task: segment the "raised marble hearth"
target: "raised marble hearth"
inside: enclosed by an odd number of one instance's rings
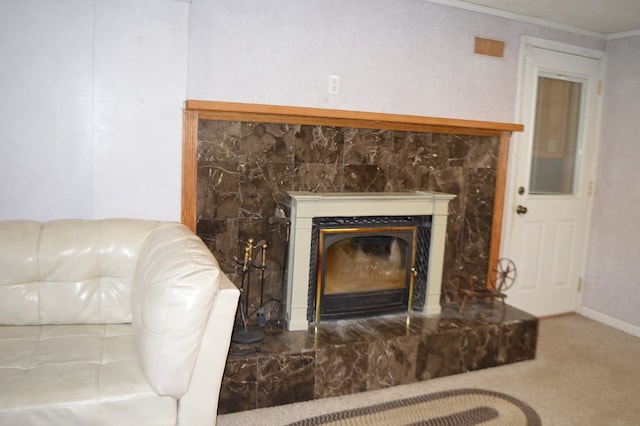
[[[373,318],[321,322],[303,331],[287,331],[275,325],[265,326],[266,337],[261,343],[254,345],[232,344],[223,379],[218,412],[222,414],[367,391],[420,381],[532,359],[535,355],[539,320],[529,314],[508,306],[504,314],[499,302],[493,307],[487,300],[475,300],[469,302],[463,314],[458,314],[458,304],[444,305],[440,315],[431,318],[417,313],[381,316]]]

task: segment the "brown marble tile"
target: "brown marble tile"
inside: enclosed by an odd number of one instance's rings
[[[538,326],[538,321],[534,320],[529,320],[525,321],[514,321],[508,322],[502,325],[499,345],[500,347],[499,364],[503,364],[527,360],[535,358],[537,344]]]
[[[423,330],[419,325],[416,314],[406,313],[400,313],[398,314],[393,314],[378,316],[363,320],[361,326],[365,331],[363,333],[368,341],[390,340],[418,334],[422,334]],[[414,322],[410,322],[413,318]]]
[[[387,169],[383,167],[375,165],[344,165],[344,172],[343,183],[345,192],[383,192],[390,189],[386,186],[388,181],[387,174]]]
[[[439,377],[462,373],[463,371],[461,346],[462,342],[462,330],[458,329],[451,329],[443,332],[426,335],[424,339],[418,343],[417,352],[416,375],[416,381],[422,381]]]
[[[211,219],[236,218],[238,214],[238,210],[240,206],[240,198],[238,194],[240,182],[240,175],[237,170],[237,163],[209,162],[202,162],[198,163],[197,192],[197,218]]]
[[[372,326],[367,322],[360,320],[338,320],[334,321],[325,321],[310,327],[309,344],[316,349],[322,349],[344,344],[353,344],[361,342],[368,342],[372,333]]]
[[[219,397],[218,410],[218,414],[222,414],[249,410],[257,408],[257,391],[258,387],[257,376],[257,358],[241,358],[236,360],[228,360],[225,369]]]
[[[424,148],[424,154],[422,158],[430,168],[437,170],[443,169],[449,167],[449,150],[447,144],[448,135],[440,134],[426,133],[428,134],[420,134],[420,138],[418,140],[422,142],[420,146]]]
[[[325,126],[312,126],[302,125],[296,136],[295,147],[295,163],[317,163],[334,164],[341,163],[343,158],[344,130],[343,128]]]
[[[500,334],[500,325],[487,325],[482,327],[472,328],[468,328],[462,331],[461,348],[462,362],[464,371],[472,371],[492,367],[498,365]]]
[[[466,183],[465,188],[466,193],[465,195],[466,199],[465,212],[466,215],[492,215],[493,211],[493,195],[495,184],[495,169],[487,168],[477,168],[473,169],[469,169],[465,178]]]
[[[296,165],[294,172],[294,190],[299,191],[322,192],[343,192],[343,166],[336,163],[301,163]]]
[[[242,136],[242,123],[238,122],[211,120],[202,119],[198,123],[198,161],[213,163],[217,162],[226,163],[237,163],[240,143]]]
[[[314,347],[309,344],[308,331],[287,331],[280,327],[270,324],[262,328],[266,335],[264,340],[258,345],[239,346],[232,343],[232,349],[237,347],[240,350],[246,350],[257,347],[261,350],[255,355],[259,357],[266,356],[264,357],[275,356],[285,354],[291,354],[313,352]]]
[[[317,350],[316,353],[316,368],[315,397],[316,399],[362,392],[367,389],[368,343],[357,343],[353,344],[338,345]]]
[[[461,232],[455,233],[447,233],[445,248],[445,258],[443,266],[442,291],[441,301],[444,303],[451,303],[458,300],[457,290],[462,286],[467,286],[466,276],[468,275],[461,260],[461,256],[463,245],[463,236]],[[449,226],[457,218],[449,216]]]
[[[296,354],[285,354],[258,358],[258,393],[257,408],[269,407],[314,399],[315,391],[315,351]]]
[[[417,346],[418,336],[411,335],[390,340],[379,340],[371,343],[369,347],[367,386],[367,390],[374,390],[414,382],[416,374]]]
[[[424,162],[414,159],[410,159],[398,167],[389,167],[388,180],[386,187],[388,191],[396,191],[398,192],[425,189],[429,188],[430,172],[431,168]]]
[[[385,136],[389,131],[368,129],[345,129],[344,136],[344,148],[343,163],[355,165],[383,165],[381,155],[381,146]]]
[[[486,275],[490,242],[490,238],[486,238],[486,230],[491,228],[491,216],[469,215],[465,217],[465,226],[460,243],[459,259],[464,268],[464,273],[473,276],[479,286],[486,285]]]
[[[291,138],[284,137],[289,129],[284,125],[273,124],[269,123],[254,123],[242,122],[242,138],[239,145],[239,154],[242,161],[253,163],[280,162],[290,162],[293,158],[293,144],[287,146],[287,142],[291,143]]]
[[[236,263],[234,258],[238,255],[237,245],[238,231],[238,223],[237,219],[201,219],[197,221],[196,232],[212,252],[221,266],[222,270],[230,274],[235,274],[236,270]]]
[[[440,324],[442,322],[440,318],[436,321],[434,321],[434,317],[429,316],[425,316],[417,312],[413,312],[405,322],[405,330],[408,326],[410,334],[426,335],[435,334],[441,331]]]
[[[498,161],[499,141],[498,137],[489,137],[469,136],[468,163],[468,167],[475,168],[479,168],[496,169]]]
[[[447,134],[442,136],[447,148],[448,156],[448,163],[449,167],[461,167],[467,165],[470,146],[472,141],[475,137],[472,136]]]

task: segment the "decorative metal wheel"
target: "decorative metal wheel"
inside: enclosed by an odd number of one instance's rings
[[[492,270],[495,274],[495,288],[499,291],[503,291],[507,290],[512,287],[515,282],[517,272],[515,263],[511,259],[505,258],[500,258],[497,262],[495,268]]]

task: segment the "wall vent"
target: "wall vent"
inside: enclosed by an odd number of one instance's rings
[[[501,58],[504,56],[504,52],[505,42],[503,41],[496,40],[478,37],[475,37],[475,41],[474,52],[478,54]]]

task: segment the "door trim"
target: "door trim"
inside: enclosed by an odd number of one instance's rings
[[[537,48],[565,54],[580,56],[601,61],[600,72],[598,78],[600,82],[604,82],[604,74],[606,67],[606,52],[530,36],[522,36],[519,55],[517,92],[516,101],[516,122],[523,122],[523,92],[527,54],[531,48]],[[503,243],[500,249],[500,256],[505,257],[510,250],[510,236],[514,221],[512,209],[515,204],[515,196],[517,184],[517,172],[516,167],[519,150],[524,146],[524,133],[513,133],[512,148],[509,153],[504,209],[502,219],[502,227]],[[594,154],[590,164],[585,164],[584,172],[589,176],[589,180],[595,189],[596,183],[596,170],[600,141],[602,115],[603,97],[600,92],[595,105],[596,110],[595,115],[596,119],[593,144]],[[585,241],[581,252],[580,267],[580,276],[584,278],[585,264],[589,243],[593,202],[593,191],[588,195],[586,220]],[[576,312],[582,312],[582,300],[583,290],[579,290],[576,300]]]

